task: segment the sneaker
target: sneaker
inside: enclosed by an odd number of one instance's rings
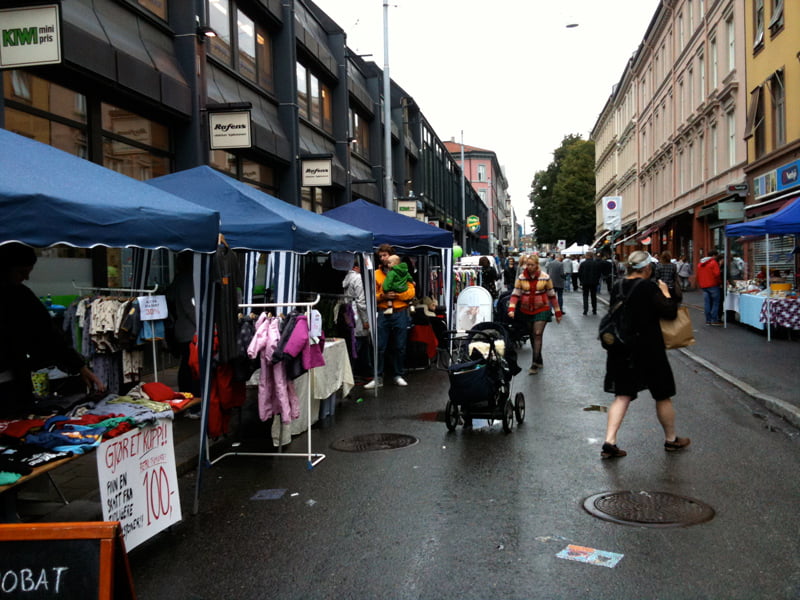
[[[602,459],[618,458],[626,456],[627,452],[618,448],[615,444],[604,443],[602,447],[601,454]]]
[[[665,442],[664,445],[665,451],[669,452],[673,452],[681,450],[689,446],[692,441],[688,438],[676,437],[674,441],[670,442]]]
[[[723,324],[723,322],[719,321],[715,321],[717,322],[713,322],[709,323],[709,325],[716,326],[722,326]]]
[[[382,381],[379,380],[381,379],[373,379],[373,380],[365,384],[363,387],[368,390],[374,389],[377,387],[382,387],[383,385]]]
[[[538,373],[538,367],[535,365],[533,365],[529,368],[528,373],[528,374],[532,375]]]
[[[408,385],[407,381],[401,376],[394,376],[393,381],[394,385],[404,387]]]

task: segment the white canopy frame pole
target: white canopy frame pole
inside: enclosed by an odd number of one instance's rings
[[[766,303],[766,309],[767,319],[766,323],[767,331],[767,340],[771,342],[771,313],[770,298],[771,294],[770,267],[770,235],[766,233],[765,238],[766,265],[765,269],[766,273],[766,287],[767,295],[764,301]]]
[[[312,452],[311,432],[311,393],[313,386],[313,369],[308,369],[309,378],[306,402],[307,402],[307,453],[261,452],[245,452],[233,451],[224,453],[210,462],[212,465],[229,456],[255,456],[296,457],[305,457],[307,461],[307,469],[310,470],[327,457],[325,454]],[[320,301],[320,295],[317,294],[315,300],[311,302],[259,303],[239,304],[239,308],[279,308],[283,307],[304,308],[309,310]],[[282,440],[282,421],[279,437],[279,450]],[[310,317],[307,323],[310,329],[311,323]]]
[[[73,280],[72,282],[73,288],[79,291],[85,291],[108,292],[130,294],[145,294],[151,297],[158,289],[158,285],[156,285],[151,289],[119,288],[109,288],[93,287],[77,286]],[[158,383],[158,372],[157,349],[155,336],[151,339],[152,345],[153,364],[154,376],[154,381]]]

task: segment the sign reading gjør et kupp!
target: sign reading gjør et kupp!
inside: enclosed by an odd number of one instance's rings
[[[45,5],[33,7],[5,9],[0,10],[0,68],[14,68],[57,63],[61,63],[61,43],[59,9],[58,5]]]

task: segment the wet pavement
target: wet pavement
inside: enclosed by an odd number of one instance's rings
[[[526,422],[507,435],[498,424],[475,423],[475,430],[448,433],[442,420],[449,387],[445,373],[433,369],[409,374],[407,389],[386,385],[376,396],[357,387],[338,407],[335,416],[312,430],[313,448],[328,455],[314,470],[307,470],[303,459],[243,457],[225,459],[204,472],[198,515],[191,515],[199,423],[179,416],[175,423],[176,457],[179,468],[184,521],[132,551],[130,557],[139,598],[486,598],[797,597],[800,593],[800,543],[795,539],[799,457],[798,430],[767,407],[781,407],[794,420],[800,403],[795,384],[800,342],[766,337],[744,326],[704,327],[702,310],[692,309],[697,345],[669,353],[677,382],[678,433],[694,439],[685,453],[665,454],[648,394],[632,405],[618,442],[630,455],[617,461],[600,461],[599,453],[610,396],[601,391],[604,356],[595,335],[600,316],[581,316],[580,293],[565,293],[565,321],[547,326],[544,345],[545,367],[538,375],[514,377],[512,391],[526,395]],[[622,490],[671,494],[707,503],[716,512],[710,522],[663,531],[615,524],[591,516],[582,505],[593,494]],[[341,452],[330,446],[352,436],[387,433],[411,435],[419,442],[397,450]],[[624,556],[613,568],[558,558],[569,545],[593,548]],[[92,499],[93,457],[89,456],[80,482],[67,489],[66,473],[53,473],[70,499]],[[684,300],[692,307],[702,307],[702,294],[690,291]],[[289,446],[294,453],[306,450],[304,434]],[[520,365],[530,360],[530,346],[520,351]],[[264,438],[249,443],[272,450]]]

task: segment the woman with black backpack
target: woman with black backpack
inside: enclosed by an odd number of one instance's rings
[[[625,327],[626,331],[637,333],[625,336],[624,344],[616,344],[607,350],[606,372],[604,380],[604,391],[614,394],[614,400],[608,410],[606,437],[601,452],[601,458],[606,459],[623,457],[628,454],[617,446],[617,435],[630,404],[642,390],[648,389],[656,403],[656,413],[665,435],[664,449],[669,452],[683,449],[690,444],[689,438],[677,437],[675,431],[675,413],[671,398],[676,392],[674,379],[667,356],[660,326],[660,319],[673,320],[677,314],[677,304],[665,282],[652,280],[653,263],[649,253],[642,251],[634,251],[627,260],[627,276],[612,288],[610,303],[611,307],[623,296]]]

